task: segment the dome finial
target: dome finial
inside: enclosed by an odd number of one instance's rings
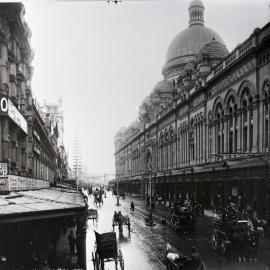
[[[196,25],[204,25],[204,6],[202,1],[200,0],[193,0],[190,5],[189,8],[189,18],[190,18],[189,22],[189,26]]]

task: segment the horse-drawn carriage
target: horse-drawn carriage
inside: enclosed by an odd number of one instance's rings
[[[130,219],[128,215],[125,215],[125,216],[121,214],[121,212],[116,213],[115,211],[112,221],[113,232],[115,228],[115,226],[118,226],[118,229],[121,234],[123,231],[123,226],[126,225],[128,229],[129,234],[130,232],[130,228],[131,224],[130,223]]]
[[[120,249],[118,249],[117,245],[116,234],[115,232],[111,232],[100,234],[99,233],[95,231],[96,241],[95,250],[92,254],[92,261],[94,266],[94,270],[100,270],[98,269],[104,270],[104,264],[107,262],[114,262],[115,264],[115,269],[118,269],[118,262],[120,265],[120,270],[124,270],[124,261],[122,253]]]
[[[174,229],[179,231],[183,233],[192,233],[194,230],[195,224],[195,220],[194,209],[190,206],[186,206],[188,207],[181,207],[172,213],[171,218],[171,227]]]
[[[229,251],[238,258],[245,258],[249,257],[250,259],[255,256],[257,249],[259,241],[259,229],[254,227],[250,219],[241,219],[236,217],[227,219],[226,213],[225,215],[220,213],[215,215],[214,226],[214,230],[211,236],[211,246],[213,250],[218,251],[225,255]]]
[[[102,203],[103,204],[102,192],[99,190],[95,190],[93,194],[94,196],[94,201],[95,205],[99,205],[99,207]]]
[[[99,215],[98,217],[98,211],[95,209],[88,209],[88,219],[92,219],[93,221],[93,225],[95,220],[97,223],[98,219]]]

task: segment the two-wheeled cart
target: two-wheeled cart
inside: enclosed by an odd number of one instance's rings
[[[115,268],[118,269],[118,262],[121,270],[124,270],[124,261],[122,253],[120,249],[118,249],[117,244],[116,234],[115,232],[111,232],[103,233],[101,234],[95,231],[96,243],[94,252],[92,252],[92,259],[94,267],[94,270],[100,270],[98,269],[104,270],[104,264],[107,262],[114,262],[115,264]]]
[[[93,221],[93,225],[94,223],[95,220],[97,222],[99,217],[98,214],[98,213],[97,209],[88,209],[88,219],[92,219]]]
[[[118,213],[113,216],[112,223],[113,231],[115,230],[115,226],[118,226],[119,232],[123,233],[123,226],[126,225],[128,229],[129,234],[130,232],[131,227],[130,220],[130,219],[128,215],[123,216],[123,215]]]

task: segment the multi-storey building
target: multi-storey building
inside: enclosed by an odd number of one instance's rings
[[[58,133],[58,144],[59,146],[64,145],[64,116],[62,104],[62,98],[59,98],[59,102],[57,103],[49,103],[45,101],[44,102],[42,106],[42,113],[44,118],[49,120],[52,124],[52,126],[54,129],[57,125]]]
[[[167,51],[166,62],[162,68],[163,80],[156,85],[149,96],[145,98],[140,108],[139,119],[126,128],[122,128],[115,136],[115,160],[116,174],[119,181],[119,188],[128,192],[163,196],[167,200],[172,200],[181,193],[187,196],[194,196],[204,201],[207,207],[213,205],[219,193],[224,201],[233,200],[238,203],[252,204],[260,216],[269,213],[269,171],[270,163],[269,159],[270,131],[269,117],[270,75],[270,24],[255,29],[248,38],[229,53],[223,40],[216,32],[204,25],[204,4],[199,0],[193,0],[189,7],[189,27],[177,35],[172,41]]]
[[[62,104],[62,98],[59,98],[59,102],[57,103],[49,103],[45,101],[41,107],[41,113],[42,117],[47,125],[51,131],[52,134],[55,134],[57,141],[57,147],[58,145],[57,154],[57,172],[56,179],[59,180],[63,180],[68,178],[68,158],[66,150],[64,144],[64,116]]]
[[[1,137],[0,146],[0,161],[6,163],[8,168],[9,174],[14,178],[16,176],[33,178],[43,180],[47,180],[47,182],[39,182],[49,186],[49,181],[53,182],[55,178],[56,162],[55,163],[57,146],[55,143],[55,136],[50,136],[50,131],[41,117],[40,113],[37,109],[32,97],[31,83],[32,71],[31,62],[33,57],[33,53],[30,44],[31,32],[27,24],[24,20],[24,7],[20,4],[1,4],[0,16],[1,20],[0,29],[0,93],[1,105],[0,112],[1,116],[0,121],[0,133]]]
[[[52,125],[51,121],[44,120],[39,105],[32,99],[31,82],[32,70],[31,63],[33,55],[30,45],[31,32],[24,19],[24,6],[20,3],[0,3],[0,217],[0,243],[1,265],[5,269],[42,269],[43,259],[48,257],[48,248],[57,243],[61,231],[76,221],[78,235],[82,251],[85,247],[86,203],[82,195],[74,190],[66,190],[61,187],[52,187],[60,176],[60,152],[57,142],[59,134],[57,127]],[[84,251],[78,260],[81,269],[85,269],[85,257]],[[60,261],[53,268],[65,268]],[[52,244],[52,235],[54,239]]]

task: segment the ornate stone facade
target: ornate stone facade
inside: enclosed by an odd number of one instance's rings
[[[225,49],[225,45],[214,41],[207,44],[201,44],[202,48],[197,52],[193,51],[192,57],[183,63],[183,57],[191,56],[180,54],[173,59],[169,59],[163,68],[164,79],[175,88],[166,95],[158,95],[153,91],[148,100],[143,102],[140,120],[135,130],[132,126],[122,130],[115,136],[115,162],[116,174],[120,181],[119,188],[133,193],[161,195],[167,200],[172,200],[181,193],[190,196],[195,196],[204,201],[207,207],[211,207],[217,194],[221,194],[225,202],[230,195],[236,200],[242,200],[246,204],[254,204],[259,215],[269,214],[269,172],[270,162],[269,157],[270,135],[269,110],[270,92],[270,23],[260,29],[256,28],[249,38],[228,54]],[[200,5],[198,19],[202,25],[203,12],[204,8]],[[201,1],[192,1],[190,9],[192,9],[194,2],[201,3]]]
[[[1,105],[0,110],[0,161],[7,164],[9,174],[32,178],[41,179],[53,182],[58,177],[57,172],[57,163],[56,159],[58,151],[57,141],[57,137],[50,124],[46,123],[42,117],[39,107],[32,96],[31,83],[31,79],[33,71],[31,65],[33,57],[33,52],[30,45],[31,32],[27,24],[24,19],[24,6],[20,3],[0,3],[0,101]]]

